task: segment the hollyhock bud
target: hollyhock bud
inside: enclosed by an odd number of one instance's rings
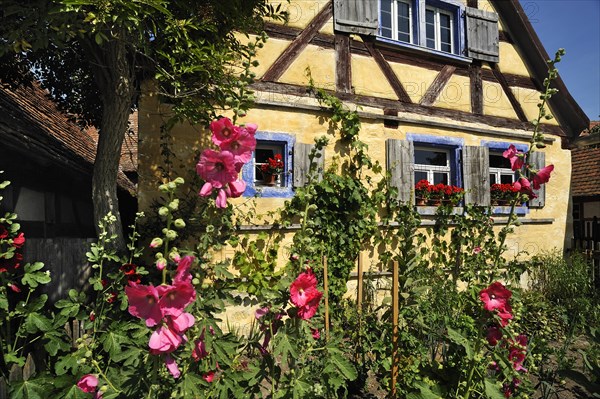
[[[173,182],[178,185],[184,184],[184,179],[180,177],[177,177]]]
[[[173,230],[169,229],[167,230],[166,231],[165,236],[170,240],[174,240],[177,236],[177,232]]]
[[[179,199],[174,199],[168,204],[168,208],[173,211],[177,210],[179,206]]]
[[[10,283],[9,282],[8,286],[12,291],[16,293],[20,293],[21,291],[21,290],[18,285]]]
[[[156,264],[156,268],[160,271],[164,270],[166,268],[167,264],[167,262],[165,258],[161,257],[157,259]]]
[[[162,246],[163,242],[163,241],[161,238],[157,237],[153,239],[150,244],[150,248],[154,248]]]
[[[292,253],[294,254],[290,255],[290,260],[293,261],[298,261],[299,259],[299,255],[296,253]]]
[[[168,215],[169,214],[169,210],[168,208],[163,206],[159,208],[158,213],[161,217],[164,217]]]
[[[203,379],[209,383],[213,383],[212,382],[214,379],[215,374],[214,371],[211,371],[203,375]]]
[[[174,226],[177,228],[184,228],[186,225],[183,219],[179,218],[174,221]]]

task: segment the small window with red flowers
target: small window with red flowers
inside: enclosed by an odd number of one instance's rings
[[[285,177],[287,169],[285,164],[284,149],[284,145],[273,143],[262,143],[258,142],[255,152],[254,167],[254,184],[258,186],[263,185],[263,186],[282,187],[285,185]]]

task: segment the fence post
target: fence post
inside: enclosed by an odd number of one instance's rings
[[[393,261],[392,290],[392,342],[393,346],[392,353],[392,363],[391,390],[392,398],[396,398],[396,386],[398,371],[397,359],[398,343],[398,332],[399,302],[399,265],[397,261]]]

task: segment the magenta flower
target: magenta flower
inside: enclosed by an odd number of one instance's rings
[[[204,335],[202,334],[200,338],[196,341],[195,345],[192,351],[192,357],[195,361],[199,361],[208,356],[208,352],[206,350],[206,346],[204,340]]]
[[[175,276],[173,278],[173,283],[176,284],[181,282],[191,284],[192,278],[190,271],[190,267],[195,259],[193,256],[185,256],[179,261]]]
[[[511,164],[511,169],[514,171],[518,170],[522,168],[524,164],[524,154],[521,152],[516,150],[516,148],[512,143],[507,150],[503,152],[503,157],[509,159]]]
[[[216,203],[217,208],[219,208],[223,209],[227,207],[227,195],[225,190],[223,189],[219,189],[215,203]]]
[[[167,324],[169,328],[178,333],[183,334],[184,333],[195,324],[195,320],[194,316],[186,312],[182,312],[179,316],[175,317],[171,317],[167,319]]]
[[[210,182],[206,182],[202,187],[199,193],[199,197],[200,196],[206,197],[211,195],[213,190],[213,187],[211,183]]]
[[[549,165],[539,170],[537,173],[533,175],[533,188],[536,190],[540,189],[541,185],[548,182],[549,181],[551,172],[555,169],[553,165]]]
[[[311,329],[311,331],[313,339],[317,340],[320,339],[320,331],[317,329]]]
[[[190,283],[179,281],[171,286],[159,286],[157,289],[160,295],[159,305],[163,315],[167,315],[177,317],[183,313],[185,307],[186,307],[196,299],[196,292],[194,288]]]
[[[527,344],[527,337],[523,335],[519,335],[515,341],[510,341],[511,346],[509,350],[508,360],[513,363],[513,368],[517,371],[521,371],[528,372],[522,365],[525,359]]]
[[[153,285],[148,286],[138,285],[132,282],[130,285],[125,287],[125,292],[128,298],[129,304],[129,313],[134,316],[145,320],[148,327],[152,327],[158,325],[163,317],[163,313],[159,304],[159,295],[157,290]]]
[[[318,309],[319,304],[322,297],[323,293],[315,290],[314,294],[312,294],[310,298],[304,306],[298,307],[298,317],[304,320],[307,320],[313,317]]]
[[[25,241],[24,233],[22,232],[20,232],[17,237],[16,236],[13,240],[13,247],[17,248],[21,248],[24,245]]]
[[[508,303],[508,301],[512,295],[511,291],[505,288],[503,284],[499,282],[494,282],[488,287],[480,291],[480,298],[484,303],[484,308],[489,311],[492,311],[496,309],[504,309]]]
[[[82,391],[85,393],[92,393],[96,391],[98,384],[98,379],[95,375],[91,374],[85,374],[77,383],[77,387]]]
[[[222,150],[231,152],[234,156],[235,162],[239,167],[238,172],[241,168],[241,166],[249,161],[252,157],[252,152],[256,147],[256,138],[245,129],[244,128],[234,127],[236,133],[234,138],[230,141],[223,142],[221,146]]]
[[[246,188],[246,182],[242,180],[237,180],[229,183],[227,193],[228,197],[235,198],[240,197],[244,192]]]
[[[239,133],[229,118],[225,117],[211,122],[210,127],[213,134],[212,139],[213,143],[217,145],[222,148],[222,145],[227,143],[236,138],[236,134],[240,134]]]
[[[165,269],[167,265],[167,261],[166,259],[161,257],[162,258],[157,259],[156,264],[155,264],[157,269],[160,271],[164,270]]]
[[[500,319],[501,327],[506,327],[511,319],[513,319],[512,310],[511,306],[507,303],[504,308],[500,309],[497,310],[497,314]]]
[[[213,379],[214,381],[215,372],[213,371],[211,371],[203,375],[203,379],[209,383],[212,383]]]
[[[260,308],[255,311],[255,319],[258,320],[259,320],[267,314],[269,313],[270,309],[269,307],[262,307],[264,308]]]
[[[486,338],[491,346],[495,346],[502,337],[502,333],[498,326],[490,326],[487,331]]]
[[[314,291],[316,291],[317,281],[316,277],[309,267],[307,270],[299,275],[295,281],[291,284],[290,289],[291,300],[294,305],[298,307],[304,306],[311,298],[314,294]]]
[[[210,149],[206,149],[202,153],[199,161],[196,167],[197,174],[205,181],[211,183],[212,188],[220,188],[237,179],[238,172],[235,165],[234,155],[228,151],[224,151],[218,152]],[[207,191],[204,187],[201,193]]]
[[[158,329],[153,332],[150,338],[149,343],[150,352],[153,354],[163,354],[170,353],[174,351],[185,341],[185,337],[172,330],[168,327],[164,326],[160,326]]]
[[[256,124],[252,123],[245,123],[243,129],[245,129],[250,135],[254,136],[258,127]]]
[[[520,178],[518,181],[513,183],[513,185],[518,192],[528,195],[531,198],[537,198],[537,196],[533,191],[530,184],[529,180],[524,178]]]
[[[165,363],[168,370],[175,379],[176,379],[180,377],[181,373],[174,359],[168,354],[165,357]]]

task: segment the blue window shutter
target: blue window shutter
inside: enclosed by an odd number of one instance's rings
[[[336,31],[350,33],[368,35],[376,35],[378,28],[378,0],[334,0],[334,27]]]

